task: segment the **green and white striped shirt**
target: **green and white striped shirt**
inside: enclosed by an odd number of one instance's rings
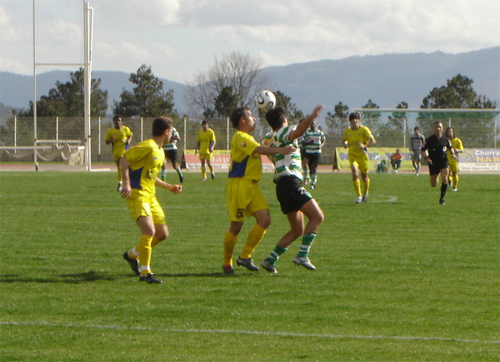
[[[325,141],[325,136],[323,132],[318,129],[315,131],[308,130],[304,133],[303,137],[306,142],[314,141],[313,142],[304,146],[305,152],[308,153],[321,153],[321,147],[322,145]]]
[[[296,148],[295,152],[289,155],[276,154],[274,160],[272,160],[275,166],[275,171],[273,179],[275,183],[283,176],[290,176],[295,177],[302,181],[301,157],[298,145],[297,140],[290,140],[289,137],[290,133],[295,130],[296,126],[286,126],[272,133],[269,141],[269,138],[266,143],[271,147],[281,148],[290,145]],[[267,134],[265,138],[269,137]]]

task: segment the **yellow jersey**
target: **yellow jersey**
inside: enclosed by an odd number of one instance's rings
[[[464,150],[464,148],[462,142],[459,138],[455,137],[450,142],[451,145],[453,149]],[[458,157],[459,157],[457,153],[455,153],[455,155],[457,158],[455,161],[451,156],[450,150],[448,149],[447,148],[446,153],[449,163],[457,163],[458,161]]]
[[[209,149],[210,147],[210,142],[214,142],[216,141],[215,134],[213,130],[209,128],[206,132],[202,130],[204,129],[199,130],[196,141],[201,143],[200,144],[199,153],[202,154],[210,153]]]
[[[365,144],[374,137],[373,136],[369,128],[361,125],[356,131],[351,128],[346,129],[343,136],[343,141],[348,141],[348,146],[349,154],[355,156],[362,156],[365,151],[359,148],[359,142]]]
[[[133,135],[129,128],[126,126],[122,126],[121,129],[117,129],[114,127],[109,128],[104,139],[108,141],[114,136],[113,149],[113,154],[115,157],[121,157],[125,151],[126,142],[129,137]]]
[[[155,186],[157,175],[163,165],[164,159],[164,152],[156,143],[153,139],[148,139],[135,145],[125,152],[124,156],[129,161],[129,169],[130,181],[132,190],[140,190],[154,195],[156,191]]]
[[[261,155],[254,152],[257,147],[260,146],[253,136],[247,133],[240,131],[236,131],[232,138],[231,145],[231,160],[228,178],[243,178],[256,181],[260,180],[262,173],[262,166]]]

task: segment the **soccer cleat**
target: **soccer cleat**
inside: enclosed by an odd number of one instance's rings
[[[454,187],[453,186],[452,191],[456,192],[458,190],[456,189],[458,188]]]
[[[311,263],[308,257],[300,257],[296,256],[293,260],[293,261],[296,265],[300,265],[309,270],[315,270],[315,266]]]
[[[149,283],[150,284],[160,284],[163,282],[157,278],[156,277],[153,273],[148,273],[148,274],[144,276],[140,276],[139,281],[144,281]]]
[[[183,183],[184,179],[183,175],[179,175],[179,179],[180,183]]]
[[[304,183],[306,186],[309,182],[309,179],[306,178],[304,181]]]
[[[368,200],[368,194],[364,194],[362,198],[362,201],[366,203]]]
[[[253,264],[253,262],[252,258],[243,259],[243,258],[238,257],[237,261],[237,265],[240,266],[246,267],[248,270],[253,271],[258,271],[259,269],[260,268]]]
[[[358,204],[362,202],[362,197],[357,197],[356,199],[356,203],[358,203]]]
[[[315,189],[316,187],[316,186],[313,182],[310,186],[311,189]]]
[[[123,259],[129,263],[132,270],[135,274],[140,275],[140,273],[138,265],[138,261],[130,258],[128,254],[128,251],[126,251],[123,255]]]
[[[235,272],[232,266],[233,265],[223,265],[222,268],[225,274],[231,275],[235,274]]]
[[[444,199],[440,199],[439,202],[439,204],[444,205],[445,205],[445,203]]]
[[[265,269],[267,271],[271,273],[276,274],[278,273],[274,265],[273,265],[266,259],[260,263],[261,267]]]
[[[212,177],[210,178],[215,179],[215,175],[212,171],[211,176]]]
[[[123,191],[122,190],[122,183],[118,183],[117,190],[119,192]]]
[[[208,178],[205,177],[201,178],[201,181],[206,181],[207,179]]]

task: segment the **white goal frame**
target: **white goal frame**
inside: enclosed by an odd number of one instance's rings
[[[449,108],[433,109],[428,109],[422,108],[416,109],[394,108],[354,108],[352,112],[365,113],[377,113],[381,112],[390,113],[489,113],[495,115],[495,116],[500,113],[500,109],[474,109],[470,108],[464,109]],[[497,131],[498,129],[497,124],[497,120],[495,117],[494,128],[494,148],[497,148]],[[408,118],[404,117],[404,130],[406,130],[407,123],[407,119]],[[404,132],[404,147],[406,147],[406,132]],[[448,125],[451,127],[451,118]]]
[[[92,69],[92,53],[93,31],[93,21],[94,9],[89,6],[88,0],[83,0],[83,17],[84,39],[83,44],[84,58],[82,63],[38,63],[36,59],[36,0],[33,0],[33,102],[34,136],[34,164],[36,172],[39,168],[37,156],[37,147],[41,140],[38,140],[37,131],[37,67],[42,66],[52,66],[57,67],[61,66],[78,67],[84,66],[84,127],[85,131],[84,148],[84,161],[87,171],[91,171],[91,133],[90,110],[91,89]]]

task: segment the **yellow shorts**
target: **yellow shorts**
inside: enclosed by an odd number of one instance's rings
[[[210,161],[212,160],[212,155],[214,154],[210,153],[200,153],[199,155],[199,159],[202,160],[204,159]]]
[[[115,151],[113,151],[113,156],[115,163],[117,162],[119,158],[123,157],[125,152],[125,151],[124,147],[123,149]]]
[[[369,168],[368,156],[367,154],[363,154],[362,156],[349,155],[349,161],[350,165],[354,165],[363,173],[367,173]]]
[[[131,196],[127,199],[127,203],[132,217],[135,222],[138,218],[142,216],[148,216],[153,218],[154,224],[165,224],[166,222],[164,211],[158,202],[155,195],[152,195],[139,190],[133,189]]]
[[[267,203],[259,187],[257,182],[251,180],[240,178],[229,178],[227,182],[226,195],[226,202],[230,221],[241,222],[244,220],[244,216],[250,217],[257,211],[269,208]]]
[[[452,161],[449,161],[449,167],[450,171],[455,172],[453,173],[458,173],[459,169],[459,165],[458,161],[454,160],[450,160]]]

